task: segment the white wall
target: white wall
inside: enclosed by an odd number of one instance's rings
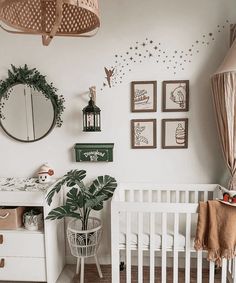
[[[90,39],[68,38],[55,38],[49,47],[42,47],[40,37],[32,36],[16,36],[0,31],[0,78],[4,78],[11,63],[17,66],[27,63],[31,67],[35,67],[53,83],[66,98],[66,108],[63,127],[55,130],[46,138],[35,143],[20,143],[10,139],[0,129],[0,176],[31,176],[43,162],[48,161],[53,165],[58,177],[73,168],[85,169],[88,173],[88,180],[98,175],[109,174],[117,178],[119,182],[127,182],[188,183],[218,183],[225,170],[217,135],[212,104],[209,79],[222,60],[228,49],[229,35],[229,23],[236,21],[235,4],[233,0],[192,0],[170,1],[152,0],[148,1],[134,0],[102,0],[101,5],[102,26],[97,36]],[[125,56],[131,46],[139,45],[147,39],[157,44],[161,43],[162,57],[157,64],[158,57],[144,60],[140,63],[132,63],[129,67],[133,70],[127,73],[120,84],[110,89],[106,87],[100,91],[105,78],[104,67],[114,66],[117,55]],[[190,79],[190,113],[161,113],[161,81],[172,79]],[[130,83],[134,80],[158,80],[158,113],[136,114],[130,112]],[[161,135],[160,122],[161,118],[176,118],[189,117],[189,148],[185,150],[160,150]],[[75,163],[72,148],[76,142],[115,142],[113,163],[97,164]],[[130,145],[130,122],[132,118],[157,118],[157,136],[158,148],[151,150],[131,150]],[[97,104],[102,110],[102,133],[83,133],[81,111],[88,99],[85,93],[92,84],[98,87]],[[103,212],[105,224],[104,243],[101,251],[104,263],[109,256],[109,209]],[[172,69],[174,62],[171,63],[171,68],[167,70],[167,64],[163,62],[167,53],[170,59],[176,50],[178,55],[183,50],[189,59],[186,63],[178,57],[178,69]]]

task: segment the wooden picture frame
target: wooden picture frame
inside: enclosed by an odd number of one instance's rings
[[[156,112],[157,110],[157,82],[155,81],[134,81],[132,82],[131,83],[131,112]]]
[[[182,119],[163,119],[162,122],[162,148],[165,149],[179,149],[188,148],[188,121],[187,117]]]
[[[132,120],[131,121],[131,147],[134,149],[150,149],[155,148],[157,147],[156,138],[156,119],[134,119]]]
[[[164,112],[185,112],[189,111],[189,80],[172,80],[170,81],[163,81],[162,110]]]

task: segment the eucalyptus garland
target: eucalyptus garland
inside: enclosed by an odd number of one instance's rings
[[[12,70],[8,70],[8,77],[4,80],[0,80],[0,100],[3,98],[8,99],[10,94],[12,90],[12,87],[18,84],[24,84],[44,94],[46,98],[51,100],[54,107],[55,114],[56,118],[56,125],[61,128],[62,122],[62,114],[65,108],[64,105],[65,101],[63,95],[57,95],[57,90],[51,82],[50,84],[45,80],[46,76],[41,75],[39,71],[34,68],[30,70],[26,64],[22,67],[17,68],[13,65],[11,65]],[[0,114],[0,118],[3,118],[2,111],[4,104],[1,100]]]

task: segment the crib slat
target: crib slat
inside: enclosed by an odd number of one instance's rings
[[[148,193],[148,202],[152,202],[152,190],[149,190]]]
[[[155,281],[155,252],[154,237],[155,231],[154,227],[155,219],[155,214],[151,212],[150,215],[150,283],[154,283]]]
[[[118,200],[123,201],[127,201],[126,197],[126,193],[127,191],[123,189],[119,190],[119,192],[118,196],[116,195],[114,195],[114,200],[120,201]]]
[[[227,275],[227,261],[224,257],[222,260],[222,264],[221,279],[221,283],[226,283]]]
[[[236,283],[236,257],[234,257],[233,262],[233,275],[232,273],[233,279],[233,283]]]
[[[144,191],[140,190],[139,191],[139,202],[143,202],[143,195]]]
[[[208,191],[204,191],[204,201],[207,201],[208,199]]]
[[[210,270],[209,275],[209,283],[214,283],[215,273],[215,263],[212,261],[210,261],[209,266]]]
[[[166,283],[166,270],[167,258],[166,251],[167,239],[166,241],[167,235],[167,213],[163,212],[162,215],[162,257],[161,278],[162,279],[161,281],[162,283]]]
[[[191,215],[192,214],[188,213],[186,215],[186,232],[185,239],[186,237],[185,252],[185,283],[190,283],[190,250],[191,232]]]
[[[173,261],[173,283],[178,283],[178,241],[179,223],[179,215],[180,214],[176,213],[174,215],[174,244]]]
[[[202,283],[202,252],[201,250],[197,252],[197,283]]]
[[[231,275],[232,272],[232,261],[230,258],[228,261],[228,270]]]
[[[132,189],[130,190],[129,191],[129,201],[132,202],[134,201],[134,190]]]
[[[179,203],[180,197],[180,195],[179,190],[176,190],[175,193],[176,196],[175,201],[177,203]]]
[[[167,203],[170,203],[170,191],[169,190],[166,192],[167,196]]]
[[[140,212],[138,214],[138,283],[143,283],[143,214],[144,213]]]
[[[131,283],[131,214],[132,213],[128,212],[126,214],[126,281],[127,283]]]
[[[161,190],[157,190],[157,202],[161,202]]]
[[[234,261],[233,259],[229,259],[228,261],[227,259],[227,276],[228,282],[229,282],[233,283],[234,277],[233,272],[234,274]]]
[[[194,203],[198,203],[199,202],[198,197],[198,191],[195,191],[194,194]]]
[[[183,202],[188,203],[189,203],[189,191],[185,191],[185,201]]]

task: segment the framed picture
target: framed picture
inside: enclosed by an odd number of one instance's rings
[[[162,111],[165,112],[181,112],[179,111],[185,112],[189,111],[189,81],[187,80],[174,80],[172,81],[164,81],[163,84],[163,88],[162,107]]]
[[[157,108],[157,82],[155,81],[135,81],[131,83],[131,111],[134,112],[156,112]]]
[[[135,149],[143,149],[156,148],[156,119],[135,119],[131,120],[131,140],[132,148]]]
[[[188,119],[163,119],[162,122],[162,148],[165,149],[169,149],[188,148]]]

